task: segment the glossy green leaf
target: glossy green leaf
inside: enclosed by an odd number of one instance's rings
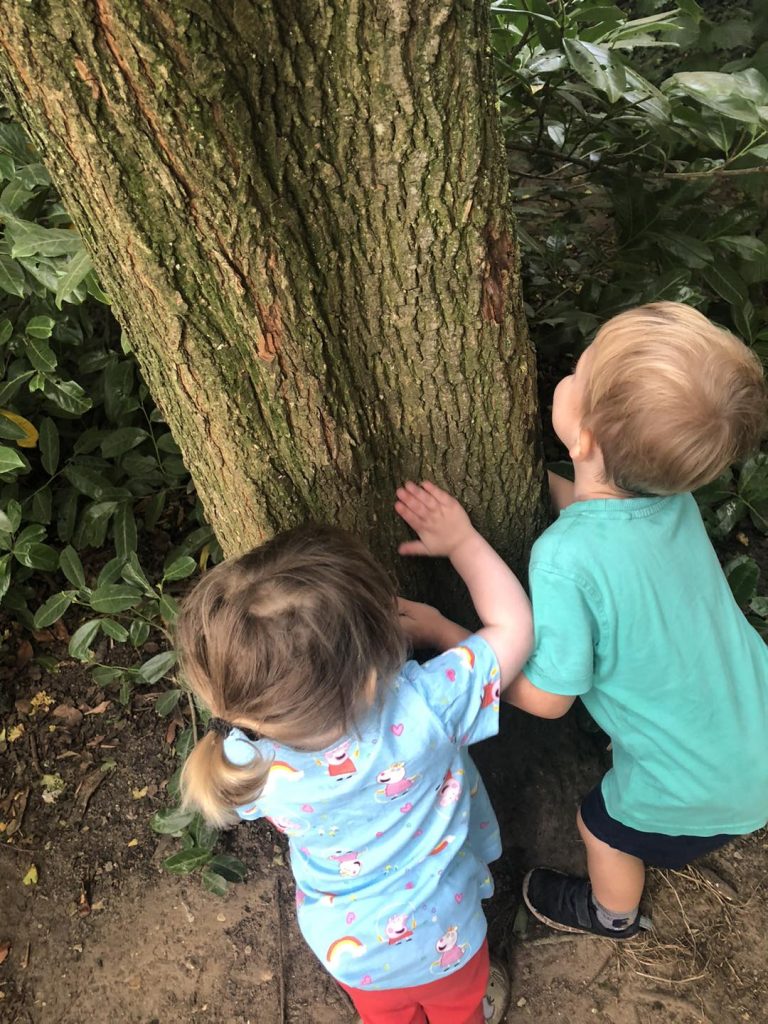
[[[120,557],[116,557],[107,561],[100,571],[97,581],[97,588],[107,584],[115,583],[121,578],[125,560]]]
[[[626,76],[623,63],[617,54],[588,42],[577,39],[563,39],[563,48],[571,66],[582,78],[595,88],[605,93],[611,102],[616,102],[621,98],[627,86]]]
[[[188,577],[194,573],[197,568],[197,563],[193,557],[184,555],[176,559],[164,569],[163,578],[166,581],[171,581],[180,580]]]
[[[25,332],[28,337],[40,340],[47,340],[51,335],[56,322],[51,317],[45,316],[34,316],[28,322],[25,328]]]
[[[136,550],[137,542],[137,530],[132,505],[128,502],[123,502],[118,506],[114,515],[113,528],[113,535],[117,557],[125,559]]]
[[[196,814],[188,828],[189,833],[195,845],[201,848],[213,850],[219,838],[220,833],[218,829],[208,824],[200,814]]]
[[[209,861],[212,855],[210,851],[206,849],[197,847],[193,847],[189,849],[180,851],[163,860],[163,866],[170,872],[174,874],[188,874]]]
[[[75,596],[75,591],[64,591],[53,595],[38,609],[34,616],[34,625],[36,629],[42,629],[47,627],[59,620],[71,605]]]
[[[148,683],[155,683],[165,676],[175,665],[177,660],[177,656],[175,651],[169,650],[160,653],[152,657],[141,666],[139,670],[139,674],[143,682]]]
[[[0,253],[0,290],[12,295],[19,297],[23,297],[25,292],[25,278],[24,271],[10,256]]]
[[[157,699],[155,706],[156,713],[161,716],[166,716],[176,707],[182,694],[181,689],[173,689],[163,692]]]
[[[134,647],[139,647],[143,645],[149,637],[150,631],[150,624],[142,619],[134,618],[130,626],[129,634],[130,640]]]
[[[40,421],[38,443],[43,467],[48,474],[53,475],[57,470],[60,454],[59,432],[54,420],[49,417],[45,417]]]
[[[134,427],[126,427],[107,432],[101,444],[101,453],[106,458],[112,458],[124,454],[143,442],[149,435],[145,429]]]
[[[69,301],[78,287],[92,269],[92,262],[86,250],[81,250],[70,259],[64,272],[59,280],[55,295],[55,301],[57,308],[61,309],[63,302]]]
[[[233,856],[221,853],[216,855],[209,863],[210,868],[218,873],[231,882],[241,882],[245,879],[247,872],[246,866],[238,859]]]
[[[86,589],[86,581],[83,567],[79,556],[76,550],[70,545],[67,545],[62,551],[59,557],[59,567],[69,582],[79,589]]]
[[[101,619],[94,619],[86,622],[79,627],[72,636],[69,643],[68,650],[70,656],[78,660],[88,660],[92,655],[91,646],[99,632],[101,624]]]
[[[58,567],[59,557],[55,549],[46,544],[38,542],[23,544],[16,543],[13,550],[14,556],[23,566],[52,573]]]
[[[222,875],[211,869],[210,865],[205,865],[201,872],[201,879],[204,889],[213,894],[219,896],[225,896],[229,889],[229,883]]]
[[[105,584],[96,588],[92,593],[90,599],[91,606],[95,611],[107,614],[119,613],[135,606],[141,598],[141,593],[134,587],[124,584]]]
[[[747,301],[747,291],[743,281],[735,271],[721,260],[705,268],[702,273],[703,278],[716,293],[732,304],[741,303]]]
[[[0,475],[11,472],[24,467],[24,462],[19,453],[15,450],[6,446],[0,446]]]
[[[737,603],[744,609],[755,596],[760,573],[759,568],[754,559],[746,555],[742,555],[730,560],[724,567],[725,574]]]
[[[0,600],[4,597],[8,589],[11,582],[11,561],[12,557],[9,553],[0,557]]]
[[[184,809],[180,807],[160,809],[150,820],[150,827],[159,834],[178,834],[186,828],[195,816],[195,812],[190,809]]]
[[[26,352],[28,358],[33,367],[38,371],[42,373],[51,373],[57,368],[57,358],[47,341],[41,339],[33,336],[27,339]]]

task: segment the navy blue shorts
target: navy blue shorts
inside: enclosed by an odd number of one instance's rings
[[[671,836],[659,833],[640,831],[625,825],[608,815],[603,797],[600,783],[583,799],[581,806],[581,817],[588,830],[597,838],[613,848],[641,859],[650,866],[679,870],[695,859],[722,847],[737,836],[727,834],[720,834],[708,837],[684,835]]]

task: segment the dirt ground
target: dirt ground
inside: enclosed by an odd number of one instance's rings
[[[153,834],[147,822],[153,810],[165,804],[164,786],[176,765],[166,735],[168,721],[154,714],[155,693],[138,693],[130,716],[71,661],[50,674],[32,662],[16,666],[30,654],[17,635],[7,633],[5,665],[0,667],[0,687],[13,688],[15,704],[5,716],[6,746],[0,749],[0,931],[0,1021],[4,1024],[285,1024],[351,1024],[353,1015],[331,980],[303,944],[295,924],[292,881],[282,847],[267,825],[242,825],[225,836],[224,847],[248,864],[248,879],[223,898],[204,893],[198,876],[172,877],[159,866],[177,841]],[[542,722],[505,708],[500,738],[474,748],[502,823],[506,855],[493,867],[498,891],[488,907],[491,943],[509,965],[515,986],[508,1022],[634,1024],[731,1024],[768,1021],[768,845],[765,835],[744,839],[681,873],[653,873],[647,905],[656,925],[652,937],[617,948],[603,940],[550,933],[531,923],[520,908],[520,883],[525,869],[540,862],[575,871],[584,865],[573,821],[578,799],[599,777],[607,762],[604,737],[588,731],[575,712],[561,722]],[[42,775],[59,775],[64,787],[57,799],[43,798]],[[42,690],[54,700],[47,710],[30,704]],[[15,725],[24,725],[24,733],[11,743],[6,738]],[[37,884],[22,884],[32,864],[37,870]],[[56,713],[56,706],[67,701],[73,709]],[[63,656],[56,644],[47,653]]]

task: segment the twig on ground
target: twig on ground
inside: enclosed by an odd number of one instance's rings
[[[82,820],[86,812],[89,801],[107,776],[107,772],[104,771],[102,767],[98,767],[88,774],[81,782],[76,791],[74,808],[70,820],[71,823],[77,823]]]
[[[285,1014],[285,981],[283,947],[283,937],[281,915],[281,894],[280,879],[278,874],[275,879],[275,888],[274,893],[277,924],[278,977],[278,986],[279,1014],[278,1018],[279,1024],[285,1024],[286,1019]]]
[[[29,736],[29,741],[30,755],[34,768],[38,775],[42,775],[43,774],[41,766],[39,761],[36,741],[34,736],[30,731]]]

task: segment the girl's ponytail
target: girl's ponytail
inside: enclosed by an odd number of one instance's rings
[[[209,732],[199,740],[190,753],[182,770],[181,781],[182,802],[184,807],[192,807],[199,811],[208,823],[219,828],[234,824],[239,820],[235,808],[249,802],[255,801],[262,791],[271,764],[254,751],[255,759],[244,765],[233,764],[225,757],[223,737],[214,732]]]
[[[185,598],[176,626],[176,643],[183,675],[198,704],[225,725],[256,731],[273,741],[310,750],[351,729],[357,716],[394,677],[405,659],[406,645],[398,615],[393,582],[357,539],[332,527],[310,526],[285,533],[246,554],[222,563],[206,573]],[[237,821],[235,808],[258,800],[272,762],[254,751],[255,759],[241,766],[225,758],[223,736],[212,729],[197,743],[188,758],[181,777],[184,805],[196,807],[209,823],[219,826]]]

